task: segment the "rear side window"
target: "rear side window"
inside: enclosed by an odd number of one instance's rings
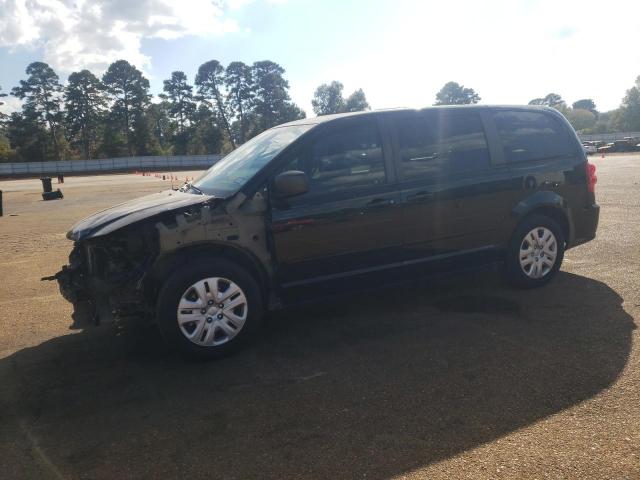
[[[400,168],[405,179],[417,178],[434,175],[482,170],[490,166],[490,157],[482,123],[480,118],[477,114],[459,115],[444,115],[436,113],[432,115],[421,115],[414,118],[408,118],[397,121],[400,159]]]
[[[321,135],[300,151],[287,163],[285,169],[292,169],[301,170],[308,174],[310,185],[310,193],[321,193],[329,191],[346,190],[361,186],[370,186],[385,183],[386,176],[382,146],[377,124],[373,121],[368,121],[338,129],[334,129]]]
[[[561,122],[546,113],[525,111],[505,111],[494,113],[494,119],[506,158],[512,162],[523,162],[570,155],[574,150],[568,133]]]

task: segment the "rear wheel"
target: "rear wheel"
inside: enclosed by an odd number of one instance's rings
[[[263,310],[261,294],[257,283],[245,270],[235,264],[222,259],[194,259],[194,263],[183,267],[172,275],[165,283],[159,294],[157,302],[157,321],[165,338],[172,344],[190,356],[200,358],[214,358],[226,355],[242,347],[256,330],[263,316]]]
[[[516,229],[512,237],[508,251],[507,262],[507,269],[510,279],[515,285],[525,288],[532,288],[542,286],[554,278],[559,270],[563,259],[565,247],[565,240],[562,230],[554,220],[546,216],[534,214],[524,219]]]

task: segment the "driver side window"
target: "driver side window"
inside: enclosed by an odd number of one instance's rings
[[[305,172],[309,179],[309,193],[321,193],[347,190],[355,187],[376,185],[386,182],[386,175],[382,147],[377,125],[375,121],[367,121],[349,127],[333,129],[321,135],[296,153],[283,170],[300,170]]]

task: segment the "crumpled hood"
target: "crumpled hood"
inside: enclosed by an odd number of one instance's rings
[[[108,234],[123,227],[162,213],[205,202],[213,197],[206,195],[200,195],[171,190],[140,197],[98,212],[76,223],[67,234],[67,238],[77,241]]]

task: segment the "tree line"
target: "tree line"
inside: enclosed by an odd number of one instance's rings
[[[81,158],[87,159],[126,156],[182,154],[209,154],[229,151],[253,136],[275,125],[305,117],[305,112],[291,101],[284,68],[269,60],[255,62],[251,65],[236,61],[224,67],[217,59],[206,62],[199,67],[192,86],[183,71],[175,71],[163,83],[163,91],[153,103],[149,82],[142,72],[125,60],[119,60],[112,63],[100,78],[88,70],[70,73],[66,85],[62,85],[56,72],[45,62],[33,62],[26,69],[26,79],[11,90],[11,94],[22,101],[22,109],[9,115],[0,113],[0,161],[42,161]]]
[[[634,84],[626,93],[619,108],[608,112],[599,112],[593,99],[580,99],[569,105],[559,94],[551,93],[544,97],[532,99],[528,104],[549,106],[558,110],[567,118],[577,132],[586,134],[593,133],[599,133],[640,131],[640,76]],[[328,84],[324,84],[316,89],[312,104],[314,112],[318,115],[322,115],[368,109],[369,106],[362,90],[357,90],[351,95],[345,99],[343,95],[343,84],[335,81]],[[472,88],[450,81],[441,88],[436,95],[434,105],[461,105],[478,103],[481,99],[478,93]]]
[[[533,105],[544,105],[557,109],[568,119],[577,132],[587,134],[621,132],[640,132],[640,75],[636,80],[634,86],[627,90],[619,108],[606,112],[599,112],[593,99],[581,99],[574,102],[570,105],[558,94],[550,93],[544,97],[532,99],[528,104]]]
[[[627,91],[619,108],[608,112],[599,112],[593,99],[588,98],[578,100],[569,105],[559,94],[549,93],[545,97],[535,98],[530,101],[528,105],[540,105],[552,107],[561,112],[569,121],[577,132],[585,134],[619,132],[640,132],[640,75],[632,87]],[[455,82],[447,82],[437,94],[435,105],[476,104],[482,99],[472,88],[467,88]]]
[[[100,78],[88,70],[73,72],[63,86],[52,67],[42,62],[33,62],[26,69],[26,78],[9,93],[22,101],[22,109],[9,115],[0,112],[0,161],[40,161],[82,158],[87,159],[147,155],[211,154],[227,152],[268,128],[289,121],[305,118],[306,113],[291,100],[284,68],[271,60],[259,61],[249,65],[235,60],[225,67],[217,59],[206,62],[199,67],[192,86],[184,72],[175,70],[163,83],[163,90],[153,102],[149,82],[140,70],[125,60],[119,60],[112,63]],[[626,94],[619,108],[609,112],[599,112],[593,99],[579,99],[570,105],[556,93],[533,99],[528,104],[549,106],[563,113],[579,133],[603,133],[619,131],[640,131],[640,76]],[[368,110],[370,106],[362,89],[358,89],[345,98],[343,84],[337,80],[317,87],[311,102],[314,114],[321,115]],[[475,90],[453,82],[447,82],[437,94],[434,105],[476,104],[482,99]],[[0,86],[0,97],[7,97]]]

